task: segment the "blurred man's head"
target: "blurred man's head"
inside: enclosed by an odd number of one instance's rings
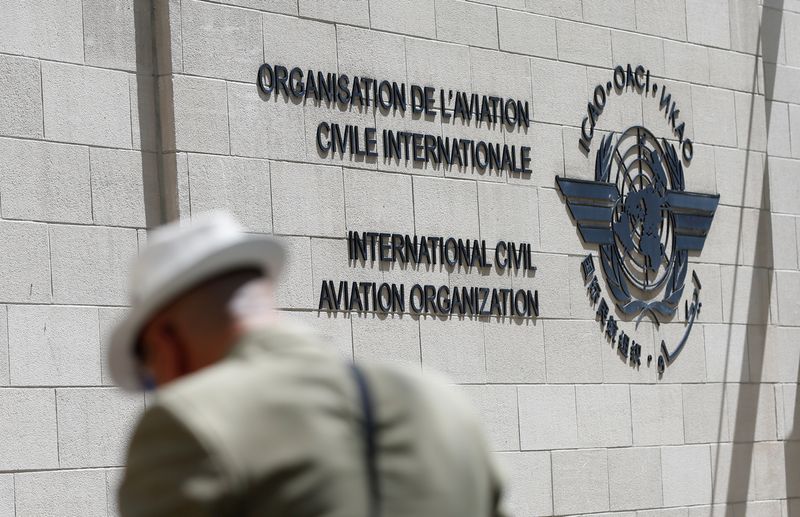
[[[283,255],[279,244],[267,236],[245,234],[232,218],[224,214],[208,214],[189,224],[174,223],[155,230],[149,237],[148,245],[134,264],[131,286],[132,306],[127,318],[118,325],[112,337],[109,359],[113,378],[122,388],[133,389],[162,385],[215,363],[226,355],[234,344],[248,331],[271,323],[275,317],[272,300],[272,280],[281,266]]]
[[[156,384],[160,386],[219,361],[242,336],[247,331],[270,323],[275,316],[272,307],[271,287],[268,279],[259,270],[242,270],[221,275],[194,288],[157,313],[144,327],[137,344],[137,356]]]

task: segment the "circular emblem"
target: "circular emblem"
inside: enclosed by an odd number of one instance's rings
[[[625,279],[646,298],[652,297],[670,276],[674,253],[674,239],[671,213],[666,208],[666,193],[671,186],[663,168],[658,165],[664,162],[664,153],[660,144],[650,131],[641,127],[632,127],[620,135],[614,147],[615,182],[620,195],[614,206],[612,221],[614,236],[616,260],[620,263]]]
[[[598,150],[595,170],[596,180],[613,184],[618,194],[614,200],[611,215],[612,240],[599,246],[601,264],[618,306],[624,313],[634,315],[649,312],[658,320],[657,314],[670,318],[675,312],[683,292],[687,266],[688,251],[676,249],[674,213],[670,210],[669,193],[684,191],[683,168],[674,146],[665,139],[659,140],[647,129],[641,126],[633,126],[619,134],[615,140],[613,133],[604,137]]]

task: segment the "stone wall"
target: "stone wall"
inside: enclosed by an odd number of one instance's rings
[[[345,357],[404,361],[444,372],[467,391],[485,418],[489,438],[509,476],[511,505],[519,515],[717,516],[800,516],[800,436],[795,428],[800,355],[800,1],[700,0],[154,0],[0,1],[0,310],[0,408],[0,515],[115,515],[115,490],[128,434],[145,404],[144,396],[123,394],[111,385],[103,360],[107,331],[125,310],[128,265],[146,239],[145,228],[219,207],[232,211],[250,231],[281,235],[292,256],[277,296],[285,315],[315,327]],[[580,262],[597,247],[582,244],[554,177],[594,179],[595,153],[602,136],[639,124],[677,143],[655,93],[610,92],[588,155],[580,150],[581,124],[595,87],[612,79],[615,65],[642,64],[676,101],[695,155],[686,168],[687,190],[721,196],[704,252],[691,255],[689,267],[702,279],[702,309],[684,350],[662,375],[643,358],[659,356],[661,340],[676,342],[685,331],[683,300],[691,300],[690,280],[675,319],[657,326],[648,318],[620,323],[642,345],[643,363],[639,369],[626,365],[603,335],[581,275]],[[533,122],[525,131],[373,109],[346,110],[259,92],[255,75],[262,62],[520,99],[531,104]],[[317,311],[322,280],[537,289],[542,311],[536,319],[454,317]],[[318,152],[315,133],[321,121],[532,146],[532,175],[485,173],[473,168],[334,155]],[[533,246],[536,273],[348,262],[346,237],[349,230],[386,232],[530,242]]]

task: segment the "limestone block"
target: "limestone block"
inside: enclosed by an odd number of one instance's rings
[[[637,0],[635,4],[636,10],[636,27],[638,31],[659,36],[686,40],[686,17],[685,0],[678,0],[667,2],[656,0]]]
[[[748,462],[752,459],[753,443],[723,443],[711,445],[711,455],[714,502],[737,501],[743,501],[749,499],[754,499],[755,485],[753,478],[753,465]]]
[[[139,60],[139,73],[152,71],[152,35],[149,30],[150,14],[145,3],[132,0],[115,0],[111,1],[95,0],[85,0],[83,4],[83,14],[84,50],[87,64],[102,67],[137,71],[137,56]],[[138,37],[140,47],[137,49],[137,31],[146,31]],[[137,17],[146,22],[136,26]],[[141,13],[134,12],[140,8]]]
[[[0,466],[4,471],[23,469],[50,469],[58,467],[57,437],[57,428],[54,390],[35,388],[33,389],[0,389],[0,401],[4,410],[5,417],[0,420],[0,431],[3,438],[0,442]]]
[[[489,444],[492,450],[499,451],[520,450],[517,399],[517,387],[508,385],[475,385],[460,387],[477,408],[487,434]]]
[[[445,0],[436,2],[437,37],[442,40],[474,46],[488,48],[498,48],[498,34],[496,9],[492,7],[458,0]]]
[[[504,9],[498,9],[499,43],[501,50],[541,57],[552,58],[557,58],[556,28],[555,21],[551,18]]]
[[[686,0],[686,20],[688,41],[714,47],[730,48],[730,29],[728,0]]]
[[[0,52],[45,58],[45,59],[83,63],[84,58],[82,6],[81,0],[71,0],[55,3],[45,0],[30,1],[26,0],[14,0],[3,3],[4,16],[0,20]]]
[[[296,15],[298,14],[298,5],[297,0],[269,0],[267,3],[262,0],[212,0],[218,3],[269,12]]]
[[[478,182],[478,203],[483,209],[480,214],[480,229],[481,238],[487,240],[492,246],[500,240],[531,243],[535,249],[539,249],[539,217],[537,205],[537,188],[517,185],[499,184],[484,182]]]
[[[293,311],[282,313],[286,319],[303,325],[311,329],[320,341],[322,345],[335,352],[344,359],[353,361],[353,354],[351,320],[351,315],[344,313],[308,312]]]
[[[730,384],[726,386],[725,396],[731,433],[731,439],[736,442],[768,441],[777,439],[777,430],[776,426],[777,414],[775,400],[775,391],[772,386],[753,384]]]
[[[694,132],[697,142],[735,147],[737,143],[735,128],[736,124],[734,100],[733,92],[718,89],[699,86],[691,87]]]
[[[574,514],[609,510],[609,483],[607,455],[606,450],[598,449],[588,449],[572,451],[555,451],[551,453],[552,465],[554,510],[556,514]],[[576,492],[576,487],[580,487],[580,497]]]
[[[194,154],[188,154],[188,160],[192,216],[203,212],[222,209],[230,212],[248,231],[270,233],[272,229],[270,182],[270,169],[268,160],[262,160]]]
[[[684,443],[684,421],[681,385],[657,384],[655,385],[635,385],[630,387],[631,394],[633,443],[638,446],[645,445],[659,445],[680,444]]]
[[[40,65],[36,60],[2,55],[0,59],[0,105],[4,106],[0,113],[0,131],[3,135],[41,138],[43,133],[43,126]]]
[[[509,174],[508,183],[551,187],[555,186],[555,176],[564,174],[564,148],[562,136],[558,131],[553,131],[552,126],[531,121],[531,126],[527,130],[520,128],[513,132],[505,134],[506,143],[511,145],[532,147],[530,155],[532,161],[528,167],[532,170],[532,174]],[[531,108],[537,107],[535,101]],[[536,110],[533,111],[535,119]]]
[[[273,226],[275,234],[345,237],[343,180],[341,168],[316,165],[308,165],[283,162],[271,162],[271,180],[273,211]]]
[[[321,2],[317,0],[298,0],[299,13],[301,17],[355,25],[369,27],[369,9],[368,0],[333,0]]]
[[[423,235],[463,238],[476,238],[479,230],[478,200],[476,183],[472,181],[448,179],[414,177],[413,182],[415,218],[415,225],[417,233]]]
[[[101,379],[101,367],[98,314],[96,308],[27,305],[23,306],[11,306],[9,310],[9,346],[11,369],[10,376],[11,384],[19,386],[74,385],[86,385],[99,384]]]
[[[541,323],[519,323],[513,322],[509,324],[490,324],[485,326],[484,331],[486,343],[486,364],[488,381],[498,383],[540,383],[545,381],[544,341]]]
[[[383,272],[380,268],[376,253],[376,261],[350,260],[348,255],[347,242],[344,238],[339,239],[323,238],[312,238],[311,243],[311,249],[314,297],[315,308],[319,300],[321,291],[321,282],[326,281],[333,281],[337,290],[340,281],[353,282],[383,282]],[[393,283],[402,283],[393,279]]]
[[[583,4],[583,19],[587,22],[598,25],[609,27],[613,27],[621,29],[632,30],[636,30],[636,12],[634,0],[600,0],[598,1],[587,2]]]
[[[552,515],[552,489],[550,473],[551,469],[550,456],[549,452],[528,452],[514,453],[506,452],[495,454],[500,464],[505,470],[508,492],[505,501],[512,515]]]
[[[708,50],[705,46],[690,44],[663,39],[665,64],[665,75],[670,78],[681,81],[685,81],[700,84],[708,84],[709,80],[709,59]],[[677,5],[677,2],[670,2],[669,5]]]
[[[772,96],[772,100],[780,102],[787,102],[795,104],[800,104],[800,93],[796,89],[792,87],[800,78],[800,68],[764,63],[765,89],[766,92],[770,92]]]
[[[725,386],[721,384],[685,384],[683,388],[683,396],[685,439],[685,443],[706,443],[730,441],[730,434],[729,417],[725,397]]]
[[[499,96],[505,99],[512,98],[516,100],[528,102],[531,109],[531,119],[535,114],[534,105],[532,97],[530,60],[526,57],[484,49],[470,48],[470,72],[473,90],[482,94]],[[499,77],[503,77],[502,83],[497,82]],[[506,125],[506,129],[517,130]]]
[[[698,328],[694,328],[689,334],[680,355],[667,367],[659,382],[666,383],[702,383],[706,381],[705,349],[703,332]],[[655,340],[656,345],[659,350],[663,340],[671,351],[686,334],[686,323],[676,318],[676,321],[661,324],[655,332]]]
[[[588,100],[586,70],[584,66],[535,58],[532,58],[532,75],[533,95],[535,103],[535,119],[538,121],[577,126],[586,115],[586,104]]]
[[[766,110],[764,96],[747,93],[735,92],[736,125],[738,145],[741,149],[750,150],[752,155],[762,156],[762,168],[764,159],[762,153],[767,147]]]
[[[15,515],[15,508],[14,485],[13,474],[4,474],[0,476],[0,510],[7,515]]]
[[[731,49],[750,54],[757,54],[760,40],[759,21],[762,11],[759,5],[745,1],[738,0],[729,2],[731,33]]]
[[[800,14],[788,11],[783,13],[783,22],[787,64],[795,67],[800,66]]]
[[[800,106],[791,104],[789,106],[789,116],[790,126],[791,142],[790,142],[793,158],[800,158]]]
[[[156,80],[153,76],[140,74],[136,75],[130,74],[129,79],[131,110],[131,126],[133,148],[154,152],[157,147],[157,141],[159,136],[155,130],[156,126],[155,89]]]
[[[758,208],[766,208],[766,202],[764,197],[766,178],[764,167],[764,153],[719,147],[714,147],[716,167],[722,172],[716,177],[717,191],[720,196],[720,203],[730,205]]]
[[[53,284],[53,299],[55,303],[116,305],[125,305],[129,301],[127,289],[130,265],[138,250],[136,230],[132,229],[54,225],[50,227],[50,237]]]
[[[743,325],[717,325],[704,325],[704,330],[707,378],[709,382],[747,382],[749,378],[749,368],[748,353],[746,344],[747,328]]]
[[[786,497],[788,486],[794,476],[788,473],[793,470],[791,466],[787,466],[787,461],[791,461],[791,454],[788,459],[784,450],[784,443],[774,442],[760,442],[753,444],[753,457],[752,461],[753,471],[753,480],[755,487],[754,499],[762,500],[775,499],[782,499]]]
[[[597,383],[602,382],[602,373],[600,352],[604,352],[604,341],[599,323],[591,321],[545,320],[544,325],[545,348],[547,369],[547,382],[552,383]]]
[[[800,272],[796,271],[776,271],[779,318],[780,325],[792,325],[796,326],[800,321],[800,303],[798,303],[798,293],[800,293]]]
[[[455,319],[441,320],[435,317],[421,317],[420,322],[420,333],[423,371],[431,370],[441,372],[457,383],[486,383],[485,353],[483,329],[483,323],[475,319],[466,319],[462,321]]]
[[[5,302],[38,303],[49,303],[51,299],[51,279],[47,227],[43,224],[2,221],[0,225],[0,238],[6,249],[0,257],[0,299]]]
[[[526,10],[539,14],[547,15],[551,17],[564,18],[578,20],[582,20],[582,4],[580,0],[526,0]]]
[[[370,24],[373,29],[435,39],[436,35],[436,19],[433,5],[428,0],[370,0],[369,5]]]
[[[740,223],[742,219],[742,210],[736,207],[719,205],[716,211],[700,256],[700,261],[718,264],[735,264],[739,258]]]
[[[769,157],[768,162],[769,176],[769,192],[772,211],[796,215],[800,215],[800,203],[797,202],[800,197],[800,182],[796,181],[797,168],[800,161]]]
[[[396,35],[347,26],[338,26],[336,35],[337,40],[339,71],[343,75],[370,77],[374,79],[400,83],[406,80],[405,54],[403,37]]]
[[[181,4],[183,71],[188,74],[253,83],[264,55],[262,47],[262,15],[257,12],[198,1],[186,1]]]
[[[105,471],[97,469],[38,472],[15,474],[16,508],[18,515],[46,515],[50,517],[69,517],[77,515],[84,517],[107,517],[106,484]]]
[[[7,327],[7,307],[4,305],[0,307],[0,333],[5,332],[5,334],[0,334],[0,386],[8,386],[10,383],[9,377],[10,373],[9,362],[8,332]],[[2,507],[2,503],[0,502],[0,509]],[[2,486],[2,482],[0,480],[0,486]],[[2,496],[0,496],[0,500],[2,502]],[[0,493],[2,493],[2,489],[0,489]]]
[[[610,449],[608,453],[609,483],[610,506],[612,510],[660,507],[663,503],[662,490],[660,448],[632,448]]]
[[[611,43],[611,37],[608,29],[590,25],[562,20],[557,20],[556,25],[558,44],[558,60],[590,65],[608,67],[612,66]]]
[[[118,505],[118,491],[124,477],[124,468],[112,468],[110,469],[105,469],[106,479],[106,495],[108,506],[108,517],[119,517],[120,513]]]
[[[421,362],[420,333],[418,320],[408,315],[389,315],[370,313],[352,318],[353,348],[356,361],[395,362],[412,366],[419,371]]]
[[[238,84],[228,83],[228,90],[231,154],[241,156],[301,161],[305,161],[307,145],[305,135],[303,105],[297,99],[285,97],[274,92],[267,96],[260,92],[255,84]]]
[[[710,66],[709,73],[710,85],[718,87],[754,93],[760,88],[757,80],[757,66],[761,66],[754,56],[731,51],[708,48]]]
[[[124,392],[115,388],[68,388],[55,391],[58,408],[59,454],[61,467],[74,468],[124,465],[127,443],[144,406],[143,394]]]
[[[576,394],[578,433],[578,443],[580,447],[606,447],[627,446],[632,444],[631,413],[631,405],[629,387],[625,385],[606,384],[608,385],[576,385]]]
[[[577,423],[575,393],[575,386],[539,385],[518,386],[520,431],[521,450],[544,450],[566,448],[573,448],[577,446]]]
[[[751,377],[759,376],[761,382],[774,382],[797,383],[800,378],[798,371],[800,367],[800,329],[791,327],[769,326],[754,326],[748,327],[748,348]]]
[[[348,230],[401,233],[414,235],[414,209],[411,177],[407,175],[379,173],[352,169],[344,169],[344,180],[345,208]]]
[[[768,137],[767,150],[769,156],[791,157],[791,142],[788,104],[767,101],[765,108],[768,115],[767,132]]]
[[[564,285],[564,275],[568,273],[568,258],[564,255],[534,253],[532,257],[534,264],[537,268],[535,272],[528,272],[512,275],[511,284],[514,289],[521,289],[538,290],[540,302],[540,316],[550,318],[568,318],[570,314],[570,295],[563,291]]]
[[[178,75],[173,75],[172,80],[175,126],[175,150],[168,144],[164,150],[192,151],[219,154],[229,154],[229,130],[227,89],[225,81]],[[236,138],[237,133],[236,120],[238,104],[237,92],[241,89],[246,89],[248,94],[257,101],[259,93],[255,84],[249,85],[231,84],[230,101],[230,133]],[[259,134],[260,127],[254,125],[247,128],[252,134]],[[234,146],[233,154],[246,154]],[[170,77],[164,77],[161,81],[168,81]],[[254,113],[252,117],[258,117],[260,113]]]
[[[708,504],[711,500],[712,487],[711,478],[711,457],[708,445],[696,445],[692,446],[662,447],[661,454],[664,506],[676,506],[702,504]]]
[[[89,162],[89,153],[86,147],[26,140],[0,139],[0,152],[4,158],[0,166],[0,194],[3,198],[2,208],[3,216],[7,218],[26,219],[78,223],[90,223],[92,219]]]
[[[90,154],[93,217],[96,224],[141,227],[146,226],[145,198],[144,191],[145,175],[151,174],[156,166],[154,154],[133,151],[92,148]]]
[[[770,283],[768,270],[743,266],[721,266],[723,317],[724,321],[734,323],[765,324],[768,320],[769,293]]]
[[[664,40],[658,38],[645,36],[629,32],[611,31],[611,40],[613,55],[613,64],[625,66],[630,63],[634,68],[640,64],[650,71],[653,76],[665,76]],[[609,76],[608,72],[603,71]]]
[[[470,57],[470,47],[449,43],[412,38],[405,38],[406,63],[409,83],[423,87],[427,86],[449,90],[467,92],[472,92],[471,76],[465,72],[465,67],[469,67]],[[434,106],[438,108],[441,102],[436,97]]]
[[[50,62],[44,61],[41,65],[43,94],[44,132],[45,139],[113,147],[132,148],[130,101],[128,79],[128,75],[124,72]]]
[[[318,307],[319,293],[320,286],[314,283],[309,271],[311,270],[311,240],[307,237],[283,237],[279,239],[285,248],[287,259],[276,283],[276,303],[279,308],[297,308],[310,309]]]
[[[771,215],[769,211],[744,208],[741,213],[739,253],[737,263],[744,265],[750,265],[758,267],[773,267],[773,252],[780,253],[780,241],[776,240],[777,235],[772,228]],[[772,235],[773,246],[769,246],[769,235]],[[793,240],[786,243],[790,249],[794,244]]]
[[[287,16],[263,14],[263,33],[264,55],[265,61],[272,65],[283,65],[290,69],[295,66],[300,67],[306,74],[309,69],[324,74],[337,72],[337,51],[336,30],[334,24]],[[342,73],[351,74],[350,70],[342,70]],[[254,70],[251,75],[255,76]]]
[[[107,385],[113,385],[110,372],[110,367],[108,363],[108,353],[113,330],[127,313],[128,309],[124,308],[102,307],[98,308],[99,324],[99,330],[101,357],[101,362],[102,384]]]

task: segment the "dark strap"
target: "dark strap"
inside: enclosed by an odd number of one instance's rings
[[[369,488],[369,496],[368,517],[380,517],[380,486],[377,465],[376,428],[373,403],[367,380],[359,367],[353,364],[351,368],[357,386],[363,417],[363,430],[365,445],[365,457]]]

